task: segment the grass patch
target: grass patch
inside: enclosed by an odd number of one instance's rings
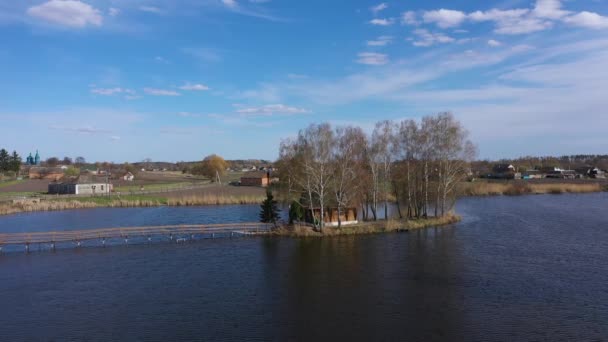
[[[145,184],[143,185],[144,191],[152,191],[173,190],[185,188],[193,186],[200,185],[209,184],[209,182],[174,182],[172,183]],[[127,185],[125,186],[120,186],[114,187],[114,192],[132,192],[141,191],[142,185]]]

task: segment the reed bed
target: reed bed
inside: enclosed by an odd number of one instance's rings
[[[364,235],[415,230],[433,227],[438,227],[445,226],[459,222],[462,218],[454,213],[450,213],[442,217],[435,217],[406,220],[392,219],[387,221],[365,222],[355,225],[343,227],[339,229],[335,227],[325,227],[323,233],[313,230],[311,227],[303,225],[295,225],[287,227],[282,227],[274,231],[274,234],[281,236],[300,237],[321,237],[334,236],[357,235]]]
[[[484,196],[507,195],[511,196],[531,194],[551,194],[574,193],[591,193],[604,191],[600,183],[595,183],[528,183],[514,181],[516,182],[502,183],[478,182],[462,184],[461,193],[466,196]]]
[[[228,195],[207,194],[168,199],[163,197],[145,196],[101,197],[91,197],[75,198],[55,200],[25,201],[17,203],[8,203],[0,205],[0,215],[6,215],[25,212],[48,211],[55,211],[77,209],[83,209],[103,207],[116,208],[144,207],[169,206],[191,206],[245,204],[257,204],[263,202],[264,196],[246,195]]]

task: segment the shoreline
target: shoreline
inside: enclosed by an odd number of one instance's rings
[[[279,236],[295,238],[318,238],[338,236],[363,235],[369,235],[412,231],[435,227],[445,227],[460,222],[462,217],[453,213],[450,213],[442,217],[434,217],[414,219],[395,219],[361,222],[354,225],[345,226],[339,229],[335,227],[325,227],[323,233],[314,230],[309,226],[295,224],[281,227],[269,233],[268,236]]]
[[[0,204],[0,216],[22,213],[100,208],[121,208],[173,206],[204,206],[260,204],[265,197],[260,195],[220,194],[199,195],[178,197],[164,197],[152,195],[133,195],[105,197],[93,197],[48,199],[30,198]],[[491,182],[479,181],[475,182],[460,183],[460,191],[464,197],[510,196],[554,194],[581,194],[603,192],[608,191],[608,184],[596,182],[592,183],[531,183],[519,181],[507,182]]]

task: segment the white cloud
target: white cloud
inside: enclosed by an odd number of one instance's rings
[[[433,11],[427,11],[423,13],[423,19],[425,23],[434,23],[441,28],[447,28],[456,27],[466,20],[467,16],[466,14],[460,11],[444,9],[441,9]]]
[[[162,11],[160,8],[152,6],[141,6],[140,5],[139,10],[150,13],[154,13],[159,14],[163,13],[163,9]]]
[[[254,116],[258,115],[265,116],[270,116],[275,114],[286,115],[304,114],[311,112],[305,109],[286,105],[282,104],[270,104],[272,105],[267,105],[255,107],[249,107],[237,109],[236,112],[240,114],[249,116],[250,115]]]
[[[569,24],[575,26],[594,29],[608,29],[608,17],[599,15],[599,14],[591,12],[584,11],[575,15],[565,18],[564,21]]]
[[[536,17],[540,18],[555,19],[559,19],[571,13],[570,11],[566,11],[561,9],[562,5],[560,0],[537,0],[533,13]]]
[[[392,42],[393,38],[392,36],[381,36],[374,40],[368,41],[367,40],[367,45],[370,46],[385,46]]]
[[[499,41],[493,39],[489,39],[491,40],[488,40],[487,44],[492,47],[498,47],[502,45],[503,44]]]
[[[50,1],[34,6],[28,8],[26,12],[29,16],[41,19],[50,23],[69,27],[80,28],[88,26],[101,26],[103,22],[103,18],[99,10],[86,3],[76,0],[50,0]]]
[[[120,14],[120,10],[117,8],[110,7],[108,11],[108,15],[112,16],[112,17],[116,16]]]
[[[380,26],[389,26],[393,24],[394,23],[394,19],[390,18],[374,18],[376,19],[372,19],[369,23],[373,25]]]
[[[381,3],[377,5],[370,8],[370,9],[374,15],[378,15],[376,14],[388,8],[388,5],[385,3]]]
[[[469,14],[469,18],[475,22],[490,21],[494,22],[496,26],[494,32],[498,34],[515,35],[535,32],[544,30],[553,27],[553,22],[534,16],[532,12],[527,9],[521,9],[503,10],[494,9],[485,12],[477,11]]]
[[[135,95],[135,91],[129,89],[117,87],[111,88],[99,88],[95,87],[90,90],[91,93],[99,95],[110,96],[120,94],[128,94],[132,96]]]
[[[168,90],[152,88],[144,88],[144,92],[150,95],[157,96],[180,96],[181,94],[177,92],[172,90]]]
[[[429,47],[437,44],[453,43],[456,40],[442,33],[432,33],[425,29],[417,29],[412,32],[418,37],[412,42],[412,45],[420,47]]]
[[[370,65],[383,65],[388,63],[389,61],[388,56],[385,54],[370,52],[363,52],[358,54],[358,56],[357,63],[361,64]]]
[[[236,0],[221,0],[224,5],[230,8],[234,8],[238,7],[238,4]]]
[[[110,140],[114,141],[118,141],[122,139],[121,138],[120,136],[112,135],[114,136],[110,136]]]
[[[202,91],[209,90],[209,87],[205,85],[201,84],[195,84],[187,83],[179,87],[180,89],[190,91]]]
[[[404,25],[410,25],[414,26],[419,24],[418,20],[417,19],[416,13],[412,11],[409,11],[402,13],[401,19],[401,23]]]

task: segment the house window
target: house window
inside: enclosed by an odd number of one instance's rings
[[[104,187],[105,186],[101,185],[101,191],[104,191]]]

